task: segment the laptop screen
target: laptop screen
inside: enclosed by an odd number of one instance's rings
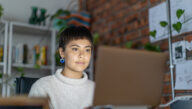
[[[163,82],[163,78],[165,71],[166,62],[168,58],[168,55],[164,53],[160,53],[144,51],[121,48],[101,46],[98,48],[95,73],[96,86],[94,100],[94,105],[109,105],[107,104],[114,105],[147,105],[154,106],[159,105],[162,91]]]

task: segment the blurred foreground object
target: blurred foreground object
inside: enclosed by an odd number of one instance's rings
[[[0,98],[0,109],[49,109],[48,100],[48,98],[39,98],[41,97],[34,98],[30,98],[26,96],[16,96],[14,97]]]

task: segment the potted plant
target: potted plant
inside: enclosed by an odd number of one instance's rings
[[[0,19],[2,17],[3,13],[3,8],[1,4],[0,5]]]

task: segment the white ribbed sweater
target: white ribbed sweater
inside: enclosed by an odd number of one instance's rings
[[[82,109],[92,105],[94,90],[94,88],[95,86],[93,81],[88,80],[87,74],[85,73],[83,73],[83,78],[79,79],[73,79],[66,77],[61,74],[62,70],[63,69],[58,69],[55,75],[47,76],[42,78],[38,80],[33,84],[29,94],[30,97],[36,97],[40,96],[43,97],[48,96],[50,99],[50,108],[55,109]]]

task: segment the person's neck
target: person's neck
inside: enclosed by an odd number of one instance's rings
[[[62,74],[66,77],[74,79],[78,79],[83,77],[83,73],[81,72],[76,72],[67,70],[64,68],[62,72]]]

